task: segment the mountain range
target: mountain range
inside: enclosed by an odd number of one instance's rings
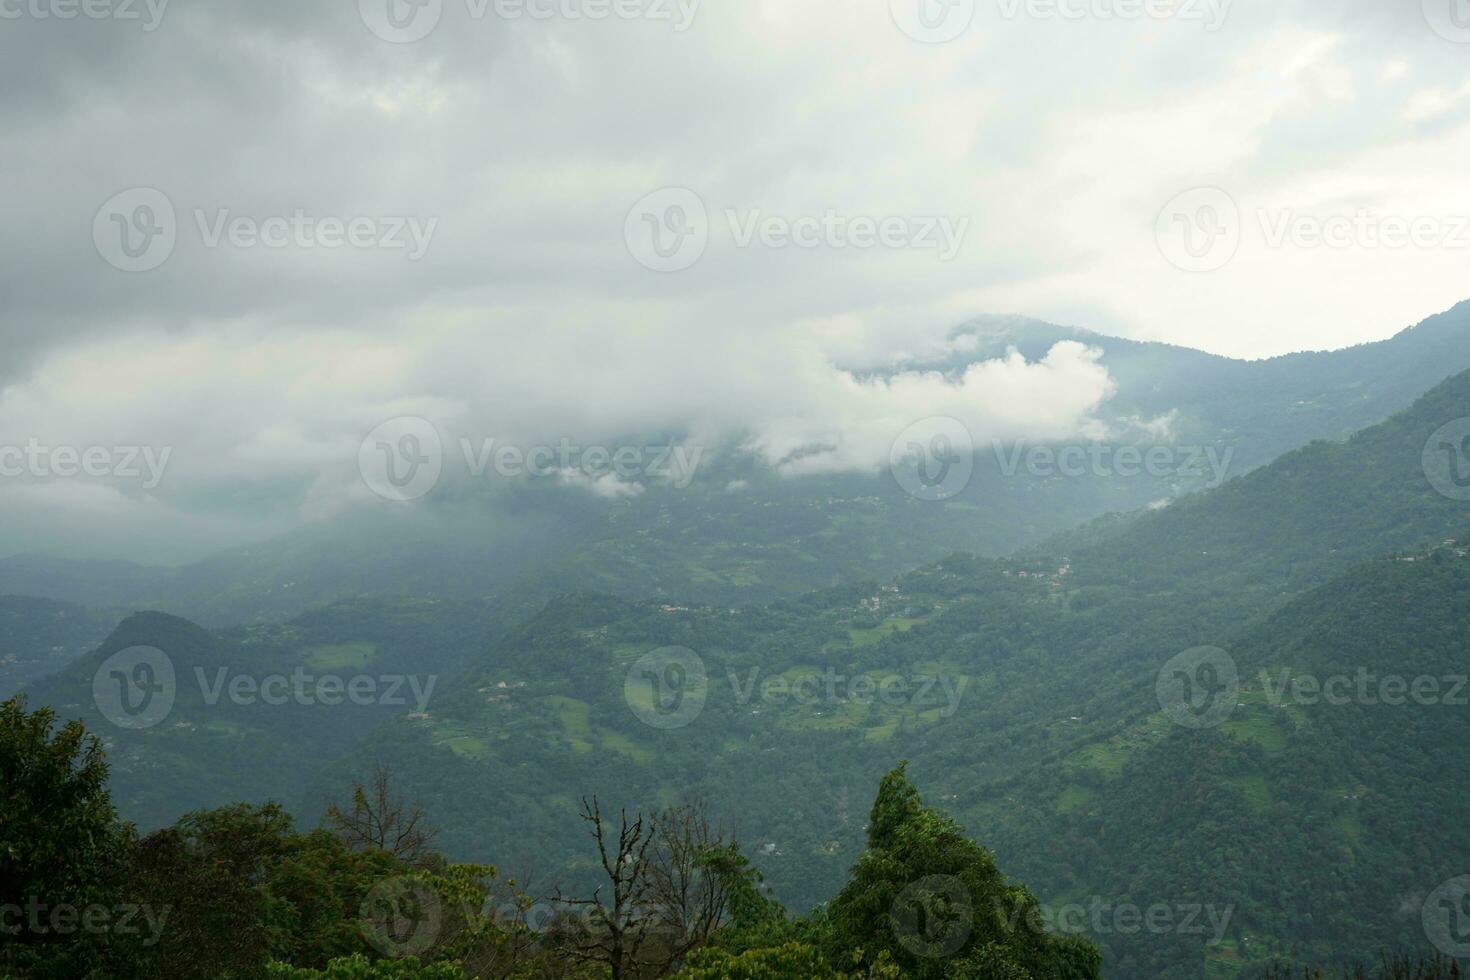
[[[509,503],[530,516],[446,545],[474,504],[393,514],[389,537],[361,534],[338,550],[339,523],[178,571],[12,558],[1,582],[50,597],[12,601],[9,637],[68,650],[144,595],[166,610],[128,614],[96,648],[47,676],[27,675],[31,697],[106,733],[119,809],[145,827],[239,798],[284,800],[308,820],[344,793],[346,778],[383,764],[441,827],[440,847],[459,858],[533,870],[546,884],[585,880],[576,791],[643,807],[702,797],[734,824],[778,897],[801,910],[829,899],[863,847],[866,788],[903,758],[932,796],[1036,890],[1050,911],[1099,942],[1111,977],[1254,977],[1274,958],[1322,961],[1422,943],[1421,905],[1434,888],[1470,869],[1466,805],[1452,775],[1470,770],[1461,721],[1470,653],[1470,506],[1427,469],[1444,426],[1470,417],[1470,370],[1420,393],[1412,381],[1470,361],[1467,305],[1374,347],[1245,364],[1157,345],[1112,342],[1029,321],[988,319],[963,327],[976,355],[1082,337],[1098,345],[1118,385],[1117,418],[1175,413],[1179,431],[1237,451],[1252,467],[1217,488],[998,475],[948,502],[914,500],[881,475],[790,481],[770,474],[731,494],[736,464],[679,496],[656,490],[613,505],[531,494]],[[147,725],[97,692],[142,677],[171,700],[165,716]],[[1169,926],[1143,927],[1119,910],[1167,910]],[[113,613],[57,606],[57,595]],[[352,677],[365,682],[360,700],[343,693]]]
[[[0,594],[35,596],[123,613],[138,609],[166,611],[212,626],[279,621],[339,599],[363,596],[497,599],[527,615],[560,591],[602,590],[634,598],[657,596],[679,601],[733,603],[764,601],[843,583],[887,578],[958,550],[991,556],[1015,553],[1104,514],[1130,512],[1221,483],[1315,440],[1340,440],[1407,407],[1433,380],[1470,368],[1469,301],[1376,344],[1242,362],[1164,344],[1131,341],[1015,317],[985,317],[955,328],[948,358],[908,361],[891,369],[961,373],[968,365],[1015,350],[1034,360],[1062,341],[1095,347],[1117,390],[1100,412],[1108,461],[1119,447],[1168,449],[1172,464],[1160,473],[1121,473],[1109,462],[1076,476],[1020,463],[1032,446],[996,446],[977,435],[975,472],[964,491],[945,501],[915,501],[884,472],[790,478],[751,457],[738,435],[710,448],[690,487],[651,485],[635,496],[608,500],[550,481],[500,488],[448,488],[416,506],[361,507],[276,538],[173,568],[26,554],[0,558]]]

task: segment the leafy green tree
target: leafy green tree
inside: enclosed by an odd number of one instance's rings
[[[134,858],[133,885],[144,904],[172,909],[162,940],[149,951],[157,977],[180,978],[256,970],[267,960],[272,947],[271,900],[265,885],[292,849],[294,833],[291,819],[278,805],[253,806],[239,805],[188,814],[173,826],[149,835],[140,841]]]
[[[269,873],[265,886],[271,956],[300,966],[321,967],[335,959],[368,952],[359,920],[364,899],[376,883],[399,873],[401,866],[390,854],[380,850],[354,850],[336,834],[319,829],[307,835],[291,837],[282,859]]]
[[[354,956],[332,960],[323,971],[301,968],[278,962],[269,963],[266,973],[269,980],[464,980],[465,974],[458,965],[447,963],[424,964],[414,957],[388,961],[373,961],[358,953]]]
[[[780,946],[751,949],[737,954],[724,949],[710,948],[697,951],[689,957],[685,968],[675,975],[682,980],[777,980],[781,978],[820,980],[842,980],[844,975],[834,970],[819,951],[811,946],[798,943],[789,943]]]
[[[908,977],[970,977],[991,980],[1093,980],[1100,976],[1101,958],[1088,944],[1049,935],[1033,925],[1040,920],[1038,901],[1023,887],[1008,883],[988,851],[967,838],[952,818],[924,805],[902,766],[884,776],[870,815],[867,846],[848,883],[831,904],[828,958],[842,965],[873,963],[880,954],[891,958]]]
[[[77,925],[85,910],[110,903],[110,886],[121,850],[125,848],[130,830],[118,822],[106,786],[108,769],[100,742],[76,720],[56,729],[55,713],[47,707],[28,714],[24,697],[0,702],[0,856],[0,910],[7,913],[0,921],[5,934],[0,944],[0,970],[24,970],[35,976],[82,976],[95,967],[96,947],[107,939]]]

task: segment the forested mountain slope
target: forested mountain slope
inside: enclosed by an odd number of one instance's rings
[[[561,591],[598,590],[635,598],[664,596],[676,601],[733,604],[794,596],[830,585],[890,577],[959,550],[991,555],[1013,553],[1105,513],[1131,511],[1218,484],[1316,439],[1338,439],[1406,407],[1435,378],[1470,367],[1469,302],[1375,345],[1254,362],[1236,361],[1168,345],[1139,343],[1016,318],[982,318],[956,330],[955,355],[937,362],[902,362],[891,369],[957,372],[1015,347],[1034,359],[1062,340],[1076,340],[1098,348],[1118,391],[1098,412],[1105,427],[1103,467],[1068,476],[1052,465],[1035,470],[1017,454],[1037,447],[998,446],[976,432],[975,472],[964,492],[946,502],[915,501],[884,472],[794,478],[779,474],[744,450],[740,433],[706,446],[692,483],[684,487],[652,484],[634,496],[609,501],[556,482],[443,486],[418,506],[369,507],[176,569],[26,555],[0,559],[0,592],[50,597],[94,608],[162,610],[213,626],[284,620],[305,609],[364,595],[480,599],[493,594],[537,606]],[[1160,472],[1125,475],[1112,453],[1124,447],[1168,449],[1170,464]],[[662,444],[685,435],[629,434],[630,445]]]
[[[1410,792],[1414,781],[1461,766],[1461,712],[1446,704],[1271,705],[1281,668],[1317,675],[1389,670],[1441,678],[1445,696],[1470,639],[1463,546],[1470,530],[1465,504],[1436,489],[1423,459],[1430,433],[1470,411],[1470,374],[1446,382],[1399,416],[1340,445],[1312,445],[1224,488],[1145,516],[1071,554],[996,560],[957,556],[883,584],[842,585],[792,599],[740,607],[566,593],[518,628],[497,632],[493,605],[429,600],[348,604],[279,625],[210,632],[169,616],[138,616],[36,697],[108,730],[92,701],[94,676],[109,656],[137,644],[166,649],[178,675],[177,703],[165,720],[138,732],[113,727],[114,779],[123,815],[154,824],[240,794],[284,796],[309,817],[351,777],[382,763],[442,824],[441,847],[457,857],[531,870],[542,882],[586,880],[577,795],[644,805],[702,797],[736,824],[777,894],[799,909],[831,898],[863,847],[862,789],[905,757],[938,798],[1058,908],[1120,906],[1217,916],[1210,930],[1122,931],[1087,922],[1116,976],[1217,977],[1264,965],[1272,956],[1364,952],[1379,942],[1411,942],[1413,882],[1431,889],[1469,855],[1441,838],[1467,816],[1449,791]],[[300,668],[319,676],[400,677],[399,698],[436,686],[414,703],[237,703],[203,696],[217,676],[289,674]],[[1235,706],[1208,726],[1181,724],[1170,689],[1206,718],[1212,705]],[[1267,917],[1264,907],[1299,894],[1303,917]],[[1177,660],[1204,645],[1226,661]]]

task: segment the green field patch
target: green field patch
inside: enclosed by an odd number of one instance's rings
[[[588,754],[594,750],[594,738],[589,718],[590,714],[590,707],[585,701],[558,695],[552,695],[541,699],[561,726],[563,736],[572,750],[579,754]],[[651,689],[649,694],[651,707]]]
[[[697,563],[690,562],[685,565],[687,575],[691,581],[703,584],[724,584],[727,580],[725,575]]]
[[[468,735],[459,735],[450,737],[434,743],[448,748],[458,756],[475,761],[481,761],[492,757],[494,753],[492,748],[486,739]]]
[[[1239,740],[1254,742],[1259,745],[1270,755],[1277,755],[1286,749],[1287,735],[1276,723],[1272,716],[1259,709],[1253,709],[1242,712],[1238,708],[1236,714],[1220,726],[1222,731]]]
[[[1060,795],[1056,807],[1058,813],[1070,813],[1083,808],[1093,799],[1093,791],[1085,787],[1074,785],[1068,785]]]
[[[1110,742],[1095,742],[1084,746],[1077,754],[1083,766],[1101,771],[1107,776],[1116,776],[1122,769],[1131,754],[1125,747]]]
[[[849,701],[834,703],[821,700],[815,704],[806,705],[791,703],[783,710],[778,723],[785,729],[798,731],[853,731],[863,728],[872,710],[872,705]]]
[[[477,761],[493,756],[494,750],[490,738],[483,734],[473,731],[464,724],[451,722],[429,725],[429,731],[431,744],[448,748],[456,754],[464,758]],[[417,724],[429,724],[424,721]]]
[[[647,764],[653,761],[653,752],[647,748],[639,744],[626,734],[605,728],[597,728],[597,734],[599,743],[604,750],[615,752],[626,756],[640,764]]]
[[[1334,820],[1333,827],[1349,841],[1356,844],[1363,840],[1365,833],[1365,829],[1356,813],[1347,813]]]
[[[1111,777],[1118,775],[1134,753],[1155,744],[1171,730],[1172,724],[1163,713],[1159,712],[1144,719],[1122,733],[1105,740],[1089,742],[1075,752],[1071,759],[1086,768],[1096,769]],[[1069,725],[1084,724],[1086,719],[1077,722],[1069,721]]]
[[[1233,980],[1248,963],[1248,959],[1240,951],[1238,941],[1231,939],[1223,939],[1217,945],[1205,947],[1205,968],[1207,980]]]
[[[863,736],[867,742],[882,743],[891,740],[898,730],[900,722],[899,718],[895,717],[883,723],[866,729]]]
[[[305,665],[315,669],[326,670],[363,669],[369,666],[377,657],[378,648],[374,642],[358,641],[341,644],[312,646],[304,649],[302,653]]]
[[[1251,804],[1257,808],[1263,808],[1269,805],[1271,801],[1269,786],[1265,777],[1257,774],[1253,774],[1244,776],[1232,777],[1224,781],[1241,790]]]
[[[658,648],[654,643],[619,643],[612,646],[612,661],[621,666],[629,666],[640,657],[649,652]]]
[[[896,617],[885,619],[877,628],[851,629],[847,630],[851,646],[859,648],[877,645],[884,637],[897,632],[906,632],[914,626],[924,621],[923,619],[908,619]]]

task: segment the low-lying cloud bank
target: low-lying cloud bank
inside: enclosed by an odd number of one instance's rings
[[[13,518],[0,533],[0,554],[31,549],[96,552],[145,560],[171,560],[258,538],[377,499],[363,474],[365,442],[387,419],[422,419],[431,428],[405,454],[434,452],[446,473],[489,469],[512,478],[539,465],[560,484],[608,499],[636,495],[649,482],[689,485],[691,467],[734,445],[784,476],[879,471],[904,430],[933,416],[959,420],[982,445],[992,439],[1046,441],[1095,435],[1113,384],[1096,350],[1065,341],[1034,363],[1017,354],[973,364],[956,377],[918,370],[867,378],[834,363],[827,344],[807,330],[791,330],[781,342],[758,346],[658,329],[633,344],[616,332],[570,344],[551,335],[540,342],[493,329],[442,328],[428,345],[422,328],[393,341],[335,332],[309,337],[272,336],[251,330],[224,337],[155,335],[84,345],[53,357],[28,379],[0,392],[0,503]],[[568,449],[624,454],[632,473],[586,476],[563,458]],[[658,445],[682,444],[682,452],[656,460]]]

